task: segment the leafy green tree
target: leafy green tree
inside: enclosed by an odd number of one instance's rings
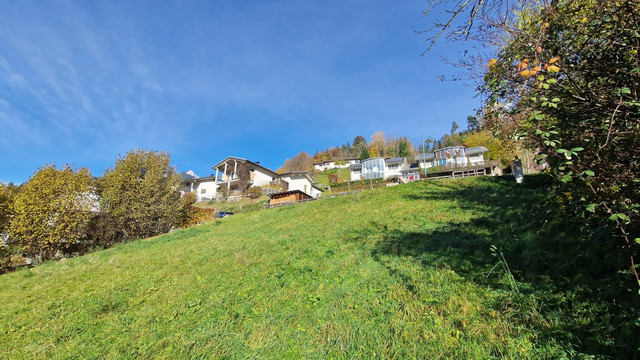
[[[453,136],[459,128],[458,124],[454,121],[452,123],[451,131],[451,135]]]
[[[178,219],[180,206],[178,189],[182,180],[172,165],[169,153],[138,149],[129,151],[124,157],[117,158],[114,168],[107,168],[100,183],[100,190],[102,205],[104,209],[119,219],[121,227],[128,238],[132,239],[149,237],[169,231]]]
[[[8,184],[0,183],[0,234],[4,233],[8,230],[11,218],[13,217],[14,200],[17,193],[14,189],[18,189]]]
[[[367,147],[363,147],[361,150],[360,159],[362,161],[367,159],[370,158],[370,155],[368,150]]]
[[[363,136],[359,135],[357,135],[354,139],[352,145],[352,146],[365,145],[366,147],[367,143],[366,140]]]
[[[480,121],[477,116],[475,116],[469,115],[467,118],[467,129],[470,131],[476,131],[480,129],[481,128],[481,124]]]
[[[13,206],[15,195],[10,186],[0,183],[0,242],[7,232],[9,227],[9,225],[14,213]],[[7,244],[0,244],[0,275],[9,269],[11,258]]]
[[[488,130],[480,130],[467,134],[464,138],[464,146],[469,148],[481,146],[487,147],[488,151],[485,155],[486,159],[491,160],[501,160],[502,166],[504,167],[509,166],[516,154],[515,147],[515,142],[512,140],[507,138],[501,139],[496,137]]]
[[[92,216],[91,212],[94,208],[93,189],[91,185],[91,174],[87,168],[73,168],[68,165],[61,169],[57,169],[53,164],[42,166],[27,183],[23,185],[15,198],[14,207],[15,214],[9,227],[11,236],[18,240],[24,253],[41,256],[44,260],[50,258],[58,251],[63,252],[81,241],[84,235],[85,227]]]
[[[574,1],[559,1],[541,9],[533,7],[523,12],[513,34],[496,59],[490,61],[485,86],[488,96],[488,109],[492,109],[491,126],[505,136],[517,135],[535,149],[550,163],[554,173],[571,191],[576,204],[583,206],[618,226],[624,243],[637,247],[633,240],[640,237],[640,187],[637,182],[640,166],[636,149],[640,148],[640,38],[637,30],[640,26],[640,8],[636,2],[606,0],[600,1],[578,0]]]
[[[367,148],[367,144],[366,139],[362,136],[361,135],[357,135],[354,139],[350,149],[350,155],[354,157],[361,157],[363,150]]]

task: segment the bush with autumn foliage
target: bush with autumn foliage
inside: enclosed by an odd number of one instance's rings
[[[55,165],[49,164],[40,168],[19,191],[15,198],[14,205],[14,215],[9,226],[10,235],[18,241],[24,254],[37,256],[43,259],[52,258],[56,252],[64,252],[76,245],[84,238],[86,226],[93,215],[91,211],[94,210],[95,202],[91,180],[91,174],[87,168],[73,168],[68,165],[61,169],[56,168]]]
[[[178,191],[182,180],[173,167],[168,153],[140,149],[136,149],[117,159],[114,167],[107,169],[100,182],[100,192],[103,209],[118,218],[121,225],[121,229],[129,239],[145,238],[167,232],[175,225],[178,220],[180,207],[180,195]]]

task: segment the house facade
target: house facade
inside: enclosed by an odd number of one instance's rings
[[[299,190],[293,190],[289,191],[286,191],[269,195],[270,199],[269,204],[271,206],[275,206],[281,204],[294,203],[298,202],[312,199],[312,197],[305,193]]]
[[[207,201],[217,197],[217,190],[219,186],[216,181],[214,176],[204,177],[199,177],[192,171],[190,170],[181,174],[183,181],[182,180],[181,196],[188,192],[196,194],[196,202]]]
[[[436,150],[434,152],[425,154],[417,155],[416,160],[421,168],[444,167],[464,167],[478,165],[482,165],[484,162],[484,154],[489,150],[484,147],[465,148],[464,146],[452,146]]]
[[[271,194],[286,191],[301,191],[311,198],[318,198],[324,190],[318,187],[314,178],[307,172],[292,172],[284,174],[278,174],[260,165],[260,163],[237,157],[229,156],[212,167],[215,171],[210,177],[198,177],[192,170],[180,174],[183,179],[181,193],[191,192],[195,194],[197,202],[210,200],[222,196],[227,197],[240,196],[241,181],[246,181],[245,187],[258,186],[263,187],[263,193]],[[247,177],[241,179],[243,171]]]
[[[382,178],[387,179],[396,176],[401,176],[405,170],[411,169],[405,157],[399,158],[387,159],[379,157],[367,159],[358,164],[350,165],[351,175],[351,181],[365,180]]]
[[[228,196],[239,190],[242,181],[240,173],[244,171],[248,172],[247,187],[256,186],[264,186],[279,178],[278,174],[260,165],[260,162],[253,162],[243,158],[229,156],[212,167],[215,171],[214,176],[219,186],[224,186],[225,196]]]
[[[311,174],[305,171],[306,172],[293,172],[282,174],[280,174],[280,178],[288,184],[287,191],[299,190],[303,192],[313,198],[317,198],[322,194],[323,190],[316,186],[316,181],[311,175]]]
[[[344,169],[348,168],[352,165],[360,163],[360,158],[347,158],[340,160],[329,160],[321,162],[314,163],[314,169],[322,171],[329,169]],[[344,164],[341,163],[344,162]]]

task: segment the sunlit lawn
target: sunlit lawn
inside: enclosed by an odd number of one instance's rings
[[[540,338],[538,328],[548,327],[547,320],[512,304],[516,299],[505,272],[499,267],[490,272],[497,259],[490,254],[490,246],[509,234],[505,226],[492,233],[491,226],[475,225],[499,213],[513,226],[526,222],[525,213],[538,192],[501,180],[486,178],[414,183],[298,205],[245,213],[155,238],[125,244],[85,256],[0,276],[0,358],[13,359],[50,358],[330,358],[453,358],[458,359],[494,357],[517,358],[557,357],[568,345],[548,337]],[[465,191],[477,188],[480,199],[473,200]]]

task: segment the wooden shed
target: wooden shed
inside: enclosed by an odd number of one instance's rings
[[[279,204],[286,203],[290,203],[302,201],[312,199],[311,196],[299,190],[293,190],[272,194],[269,195],[270,199],[269,205],[272,206]]]

